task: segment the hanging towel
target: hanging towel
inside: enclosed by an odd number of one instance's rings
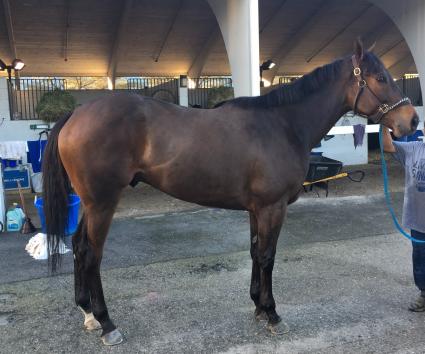
[[[48,140],[37,140],[35,141],[28,141],[28,150],[27,159],[30,164],[31,162],[33,173],[37,173],[41,171],[42,158],[43,154],[47,141]]]
[[[357,124],[353,126],[354,132],[353,136],[354,138],[354,145],[356,149],[357,147],[358,146],[362,146],[363,144],[364,137],[365,133],[365,125],[361,124]]]
[[[26,141],[6,141],[4,142],[0,142],[0,158],[3,159],[18,160],[22,160],[26,155],[28,150]]]

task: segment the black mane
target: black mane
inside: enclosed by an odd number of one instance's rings
[[[253,97],[242,97],[218,103],[214,108],[224,105],[230,104],[242,107],[250,108],[254,107],[267,108],[297,103],[306,97],[310,95],[340,76],[343,65],[343,58],[318,68],[291,83],[282,85],[264,95]],[[366,51],[361,67],[369,73],[375,73],[382,70],[382,64],[378,58],[372,53]]]

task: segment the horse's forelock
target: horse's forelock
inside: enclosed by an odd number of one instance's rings
[[[363,63],[364,68],[368,74],[376,74],[380,73],[385,72],[387,71],[381,60],[372,52],[366,52],[364,56]]]

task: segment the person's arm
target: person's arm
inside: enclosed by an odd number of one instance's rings
[[[387,127],[383,127],[383,148],[385,152],[391,153],[395,153],[396,151],[396,149],[393,143],[393,140],[388,128]]]

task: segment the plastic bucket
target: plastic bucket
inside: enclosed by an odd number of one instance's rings
[[[78,225],[78,219],[80,202],[80,198],[74,194],[70,194],[68,197],[68,219],[67,226],[65,230],[65,235],[70,235],[74,234],[77,229]],[[45,217],[43,207],[43,200],[40,196],[35,200],[34,204],[37,209],[39,216],[43,233],[46,233],[46,228]]]

